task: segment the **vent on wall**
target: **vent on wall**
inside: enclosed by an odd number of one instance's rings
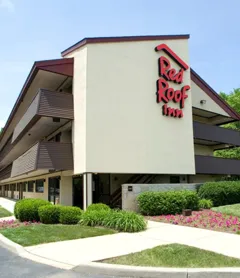
[[[54,117],[53,119],[52,117],[53,122],[60,122],[60,118],[58,118]]]

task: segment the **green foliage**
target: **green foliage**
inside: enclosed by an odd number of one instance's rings
[[[51,203],[45,200],[39,199],[26,199],[19,201],[19,202],[17,206],[16,213],[18,217],[18,218],[21,222],[26,221],[38,221],[40,220],[38,212],[38,210],[41,206],[50,205],[51,205]]]
[[[55,224],[59,223],[60,212],[61,206],[57,205],[45,205],[47,206],[42,206],[38,209],[38,213],[40,218],[40,221],[45,224]]]
[[[193,191],[187,190],[182,190],[180,191],[154,192],[144,192],[140,194],[137,198],[138,205],[141,213],[145,215],[159,215],[178,214],[182,213],[182,209],[187,209],[198,210],[198,205],[199,199],[197,193]]]
[[[19,200],[15,203],[14,210],[14,215],[16,219],[19,219],[18,209],[20,205],[24,203],[25,202],[29,202],[29,200],[35,200],[30,198],[28,199],[23,199]]]
[[[211,200],[207,199],[202,199],[200,200],[199,201],[199,208],[205,209],[209,209],[213,207],[213,202]]]
[[[80,222],[81,225],[88,226],[102,226],[104,223],[104,221],[107,217],[112,211],[110,210],[98,210],[100,211],[94,210],[87,211],[86,212],[82,214]]]
[[[82,211],[79,207],[61,206],[60,207],[60,213],[59,222],[62,224],[77,224],[80,220],[82,212]]]
[[[134,212],[125,211],[117,210],[104,210],[96,211],[92,210],[94,211],[86,211],[82,216],[80,222],[81,225],[94,226],[102,226],[120,231],[127,232],[138,232],[143,230],[146,229],[146,222],[142,216]]]
[[[120,211],[114,210],[112,212],[107,214],[105,219],[103,221],[103,225],[106,227],[118,230],[118,231],[129,232],[137,232],[145,230],[147,225],[145,220],[144,217],[134,212],[128,211],[124,211],[118,210]]]
[[[95,204],[90,204],[92,205],[88,206],[87,211],[96,211],[103,210],[110,211],[110,207],[108,205],[101,203],[97,203]]]
[[[200,188],[198,193],[200,198],[203,199],[208,199],[212,200],[214,206],[219,206],[238,203],[240,202],[240,181],[223,181],[221,182],[212,182],[206,183],[202,186]]]
[[[240,88],[236,89],[235,89],[229,94],[225,94],[227,93],[220,92],[220,96],[237,112],[240,113]],[[229,158],[240,159],[240,147],[237,147],[233,148],[215,151],[214,154],[217,157]],[[223,125],[222,127],[228,128],[231,129],[240,130],[240,121],[236,121],[236,122]]]

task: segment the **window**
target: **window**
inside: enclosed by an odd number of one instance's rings
[[[24,182],[22,186],[23,193],[24,192],[26,192],[26,188],[27,182]]]
[[[28,192],[34,192],[34,181],[29,181],[28,184]]]
[[[44,180],[36,180],[36,192],[41,193],[45,192],[44,191]]]
[[[19,191],[20,184],[18,182],[17,186],[16,191]]]
[[[180,176],[170,176],[170,183],[180,183]]]

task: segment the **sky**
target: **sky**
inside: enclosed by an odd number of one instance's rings
[[[115,0],[0,0],[0,85],[1,91],[0,114],[0,127],[4,125],[20,92],[34,61],[60,58],[60,52],[85,37],[108,36],[190,34],[189,45],[191,67],[213,88],[218,92],[223,91],[227,93],[240,86],[240,23],[239,18],[240,0],[123,0],[119,1]]]

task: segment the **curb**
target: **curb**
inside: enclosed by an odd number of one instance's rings
[[[117,277],[133,277],[138,278],[142,277],[155,278],[201,278],[240,278],[240,268],[196,268],[192,269],[184,268],[171,268],[151,267],[129,266],[121,265],[117,265],[95,262],[90,263],[82,264],[72,269],[73,271],[90,275],[105,275]]]
[[[0,246],[1,246],[10,251],[21,257],[31,260],[35,262],[44,264],[52,266],[58,268],[66,270],[69,270],[73,268],[75,266],[73,265],[72,265],[56,261],[44,258],[44,257],[39,256],[32,254],[28,251],[22,246],[10,240],[1,234],[0,235]]]

